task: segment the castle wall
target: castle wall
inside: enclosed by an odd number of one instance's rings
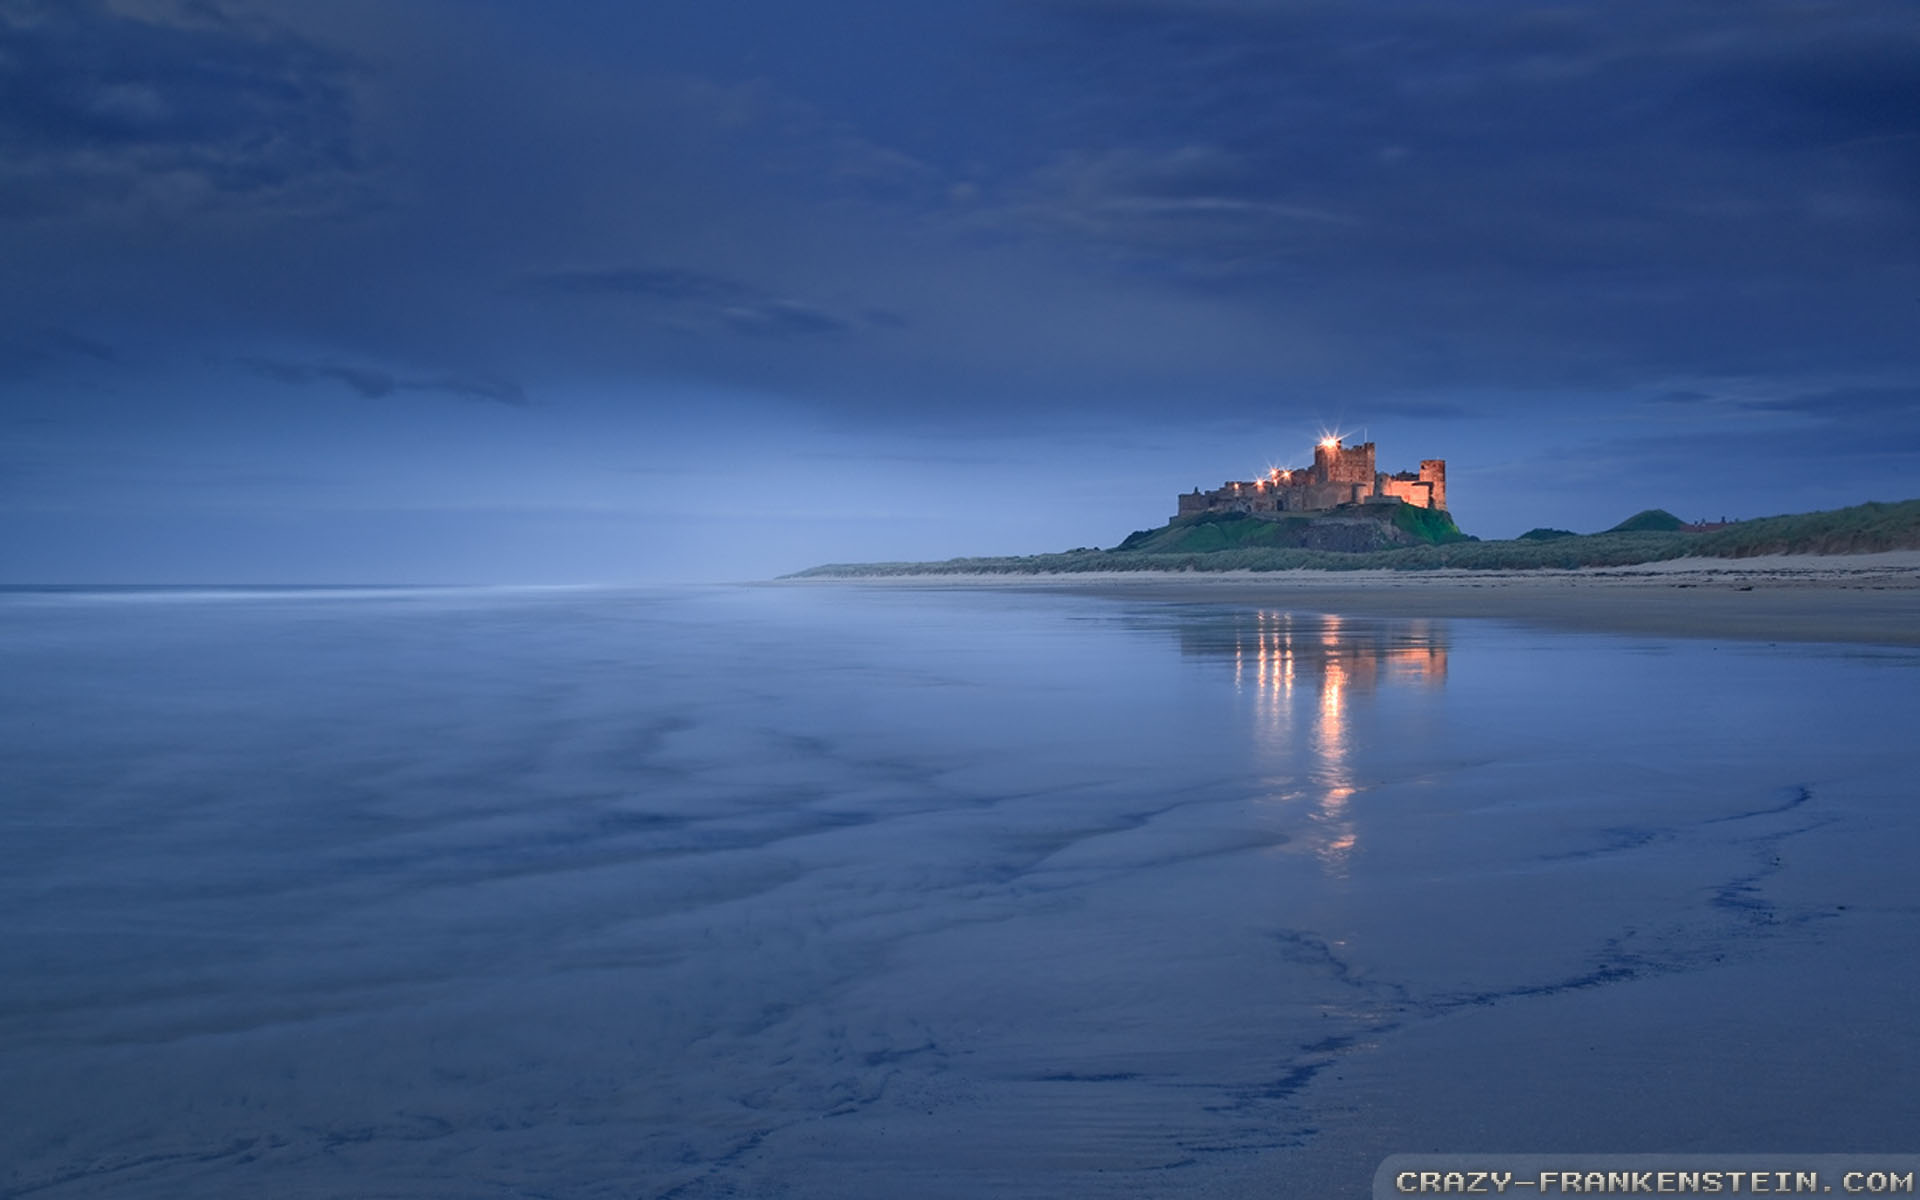
[[[1383,475],[1380,479],[1380,491],[1383,495],[1397,498],[1407,503],[1424,508],[1437,507],[1434,503],[1433,485],[1429,481],[1418,479],[1406,479]]]
[[[1306,502],[1304,507],[1309,509],[1324,510],[1342,505],[1362,502],[1372,492],[1372,482],[1370,478],[1366,483],[1340,481],[1310,484],[1302,489]]]

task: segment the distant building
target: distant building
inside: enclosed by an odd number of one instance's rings
[[[1401,501],[1423,508],[1446,509],[1446,468],[1444,459],[1422,460],[1418,472],[1380,473],[1375,469],[1375,445],[1369,442],[1347,449],[1339,437],[1328,437],[1316,446],[1311,468],[1273,469],[1265,479],[1230,481],[1213,491],[1195,491],[1178,496],[1178,516],[1209,512],[1298,512],[1321,511],[1348,504]]]

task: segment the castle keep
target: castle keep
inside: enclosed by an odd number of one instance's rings
[[[1375,467],[1375,447],[1371,441],[1348,449],[1338,437],[1327,437],[1317,443],[1312,468],[1272,469],[1266,478],[1247,481],[1229,481],[1220,488],[1206,492],[1196,491],[1178,496],[1178,516],[1210,512],[1300,512],[1329,509],[1348,504],[1403,501],[1416,507],[1446,509],[1446,472],[1444,459],[1422,460],[1418,472],[1378,473]]]

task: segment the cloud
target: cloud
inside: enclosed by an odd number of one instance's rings
[[[1894,379],[1863,380],[1828,377],[1805,379],[1779,378],[1743,378],[1698,380],[1660,390],[1646,398],[1653,405],[1707,418],[1742,417],[1770,417],[1809,418],[1840,425],[1889,420],[1920,432],[1920,383]],[[1794,427],[1804,429],[1805,421],[1798,421]]]
[[[1691,408],[1712,403],[1714,398],[1711,393],[1693,388],[1674,388],[1655,393],[1647,398],[1650,403],[1679,408]]]
[[[437,394],[525,408],[530,402],[521,385],[509,380],[485,376],[444,375],[424,377],[403,377],[381,369],[331,363],[309,363],[247,357],[240,363],[257,374],[282,383],[301,385],[326,381],[343,384],[363,398],[377,399],[403,392]]]
[[[769,300],[755,303],[724,306],[719,310],[722,318],[736,332],[752,336],[778,337],[841,333],[850,328],[849,323],[841,318],[825,311],[789,301]]]
[[[1011,460],[1002,456],[975,455],[931,452],[892,452],[868,450],[857,452],[830,450],[797,452],[793,457],[805,460],[866,463],[881,462],[906,464],[916,466],[964,466],[968,467],[1004,465]]]
[[[215,12],[158,0],[0,1],[0,204],[45,214],[183,195],[231,201],[214,212],[175,210],[163,236],[130,238],[117,213],[67,223],[54,250],[42,224],[0,230],[31,280],[8,317],[114,330],[132,346],[211,345],[286,359],[271,347],[327,346],[304,380],[361,393],[419,378],[362,364],[463,363],[495,370],[546,393],[663,394],[687,381],[747,390],[807,409],[917,425],[1041,423],[1264,411],[1262,396],[1296,396],[1358,415],[1375,396],[1420,398],[1394,416],[1458,417],[1453,393],[1543,396],[1558,386],[1645,396],[1651,381],[1782,370],[1806,375],[1910,360],[1920,103],[1912,105],[1920,32],[1878,0],[1536,4],[1507,0],[1358,5],[1319,0],[990,0],[978,6],[885,6],[886,36],[768,2],[657,15],[607,5],[571,24],[517,3],[450,8],[228,0]],[[355,221],[290,220],[281,198],[347,176],[382,198]],[[276,11],[298,34],[246,15]]]
[[[1046,162],[1002,189],[996,227],[1086,251],[1086,260],[1138,276],[1139,269],[1272,314],[1275,323],[1406,374],[1496,383],[1501,376],[1578,382],[1679,370],[1793,369],[1909,360],[1910,324],[1879,315],[1913,288],[1911,248],[1920,241],[1920,24],[1872,0],[1760,0],[1734,9],[1704,0],[1547,7],[1523,4],[1369,5],[1241,0],[1055,0],[1030,41],[1035,66],[1073,75],[1074,87],[1044,128],[1060,143]],[[1790,298],[1818,290],[1824,310],[1808,323]]]
[[[1033,173],[1004,206],[982,206],[963,218],[969,223],[1020,229],[1041,235],[1085,238],[1138,259],[1151,260],[1200,276],[1269,268],[1295,257],[1307,243],[1327,237],[1333,228],[1360,223],[1352,214],[1297,200],[1297,187],[1271,161],[1214,145],[1192,144],[1161,150],[1139,147],[1070,151]]]
[[[651,268],[609,268],[596,270],[554,272],[530,278],[529,283],[555,291],[582,295],[605,294],[629,295],[675,303],[697,303],[720,304],[737,302],[748,293],[743,285],[714,276],[688,270]]]
[[[1688,380],[1645,396],[1645,410],[1624,425],[1624,430],[1597,438],[1567,455],[1595,470],[1652,472],[1673,478],[1675,487],[1692,487],[1703,496],[1740,494],[1753,478],[1765,476],[1780,486],[1764,492],[1764,512],[1914,495],[1910,464],[1920,450],[1920,382],[1885,379],[1848,381],[1827,376],[1795,379],[1768,376]],[[1617,416],[1594,429],[1623,429]]]
[[[1765,0],[1733,10],[1700,0],[1556,8],[1500,3],[1423,6],[1222,3],[1187,0],[1079,0],[1062,6],[1074,37],[1057,48],[1089,76],[1082,122],[1096,135],[1134,129],[1120,144],[1214,148],[1168,159],[1169,192],[1337,214],[1364,222],[1372,237],[1337,247],[1345,255],[1376,247],[1403,267],[1435,262],[1649,262],[1678,250],[1684,262],[1719,253],[1738,224],[1816,222],[1837,191],[1887,195],[1913,148],[1891,144],[1920,136],[1920,26],[1880,4],[1854,0],[1816,6]],[[1814,178],[1780,173],[1778,155],[1846,150]]]
[[[1367,413],[1377,416],[1392,416],[1432,420],[1449,420],[1474,417],[1482,414],[1459,402],[1448,400],[1412,398],[1382,398],[1367,400],[1362,406]]]
[[[56,327],[45,327],[35,330],[22,330],[0,334],[0,379],[20,379],[36,375],[53,368],[88,363],[111,364],[119,359],[113,348],[99,341]]]
[[[1702,464],[1701,449],[1708,439],[1640,434],[1597,442],[1578,451],[1581,462],[1609,471],[1655,470],[1684,481],[1692,470],[1702,470],[1719,481],[1750,480],[1757,474],[1774,475],[1792,486],[1778,503],[1785,507],[1792,490],[1822,485],[1849,487],[1858,481],[1871,480],[1881,499],[1912,497],[1916,492],[1908,465],[1920,450],[1920,424],[1910,420],[1893,420],[1867,427],[1850,423],[1818,426],[1765,425],[1718,430],[1710,438],[1714,453]],[[1890,481],[1898,483],[1899,492],[1883,490]],[[1865,491],[1849,504],[1870,498]]]
[[[676,268],[619,267],[534,274],[523,280],[523,290],[578,296],[618,296],[642,302],[654,319],[702,330],[722,329],[746,336],[776,338],[841,334],[861,328],[901,328],[905,319],[881,309],[867,309],[851,316],[770,293],[740,281],[708,273]]]
[[[258,196],[355,166],[346,61],[276,27],[236,19],[207,3],[151,4],[138,13],[97,0],[3,0],[0,11],[0,215],[43,216],[106,204]]]
[[[1874,436],[1876,430],[1894,426],[1920,434],[1920,386],[1910,384],[1902,386],[1847,386],[1820,390],[1768,400],[1749,401],[1744,405],[1748,410],[1797,414],[1816,418],[1852,430],[1861,437]]]

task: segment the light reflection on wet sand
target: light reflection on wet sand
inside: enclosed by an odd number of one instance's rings
[[[1314,811],[1313,851],[1330,874],[1343,874],[1360,834],[1347,809],[1358,788],[1351,760],[1349,707],[1369,700],[1376,688],[1442,689],[1447,678],[1448,649],[1443,626],[1426,620],[1358,621],[1335,614],[1304,614],[1262,608],[1229,622],[1231,651],[1211,637],[1189,637],[1182,644],[1188,654],[1232,653],[1235,691],[1250,701],[1254,747],[1274,786],[1271,803],[1293,803],[1310,797]],[[1310,706],[1305,723],[1296,711],[1296,685]]]

